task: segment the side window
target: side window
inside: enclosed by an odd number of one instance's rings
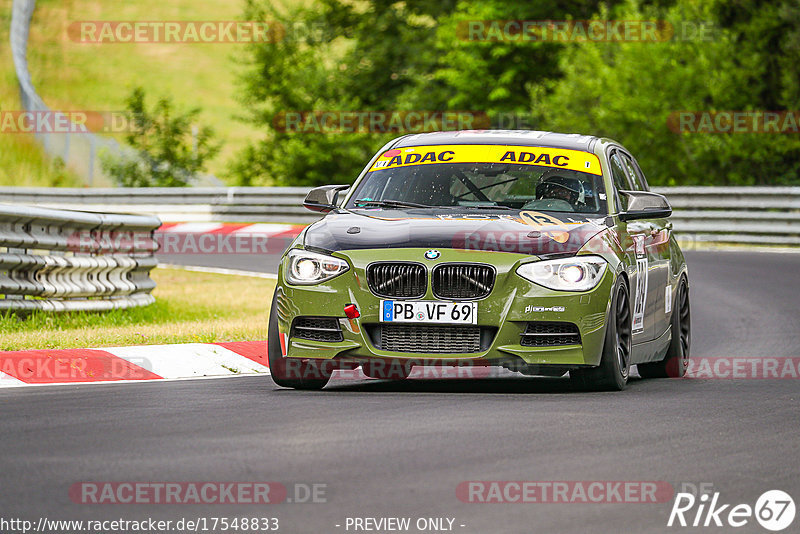
[[[649,185],[646,177],[637,161],[632,156],[633,165],[639,176],[642,182],[644,187],[644,191],[649,191]]]
[[[631,186],[628,175],[624,168],[618,152],[614,151],[609,159],[612,176],[616,191],[623,190],[630,190]],[[624,196],[617,195],[619,205],[621,210],[627,210],[627,202]]]
[[[642,191],[647,191],[648,187],[640,170],[632,158],[626,154],[620,154],[624,162],[632,182],[635,190]]]

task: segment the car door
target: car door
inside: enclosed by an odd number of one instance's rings
[[[669,243],[672,225],[666,218],[654,218],[641,221],[646,224],[644,240],[644,245],[648,262],[648,293],[647,298],[649,302],[645,310],[646,315],[652,320],[654,338],[661,336],[669,326],[669,319],[672,303],[672,288],[669,284],[670,254]],[[620,149],[620,155],[634,185],[634,190],[649,191],[649,187],[639,165],[630,153]]]
[[[648,305],[652,307],[652,302],[649,296],[650,287],[649,282],[649,259],[646,247],[646,240],[652,228],[649,222],[645,220],[635,220],[619,223],[622,234],[627,233],[629,240],[624,238],[623,243],[632,265],[635,265],[635,270],[629,272],[631,297],[633,304],[631,312],[633,316],[632,323],[632,341],[635,344],[653,340],[655,330],[652,315],[646,314]],[[609,165],[615,189],[614,194],[620,211],[625,211],[627,207],[626,197],[619,194],[619,191],[635,190],[635,186],[619,147],[612,147],[609,152]]]

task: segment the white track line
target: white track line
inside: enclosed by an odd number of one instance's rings
[[[102,381],[80,382],[48,383],[34,383],[30,384],[24,383],[7,385],[12,387],[16,386],[33,387],[60,386],[110,385],[123,384],[141,384],[165,382],[174,382],[200,380],[207,380],[226,379],[247,376],[253,377],[255,376],[270,375],[268,369],[266,373],[244,375],[236,374],[209,376],[200,376],[177,378],[146,379],[144,380],[124,380]],[[6,385],[0,379],[0,392]]]
[[[269,236],[293,230],[296,226],[294,225],[265,223],[257,223],[234,230],[232,233],[255,234],[261,234]]]
[[[717,252],[767,253],[784,254],[796,254],[800,253],[800,247],[757,245],[716,243],[712,242],[697,242],[689,240],[683,241],[678,238],[678,244],[683,252],[692,251]]]
[[[186,233],[201,233],[213,231],[225,227],[222,223],[192,222],[185,223],[182,223],[163,230],[162,232],[177,233],[175,232]]]
[[[172,269],[215,274],[222,274],[242,276],[275,280],[277,280],[277,274],[231,269],[196,266],[188,266],[165,263],[159,263],[158,268]]]

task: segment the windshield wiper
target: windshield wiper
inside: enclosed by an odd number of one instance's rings
[[[397,200],[376,200],[363,198],[365,199],[356,199],[354,202],[358,207],[368,206],[383,207],[393,208],[400,207],[431,208],[435,206],[416,203]]]
[[[400,207],[427,208],[458,209],[484,209],[507,210],[514,210],[515,208],[503,205],[453,205],[439,206],[422,204],[398,200],[377,200],[364,198],[353,201],[359,207],[363,207],[368,206],[393,208]]]
[[[454,209],[489,209],[510,210],[514,210],[515,208],[503,205],[458,205],[454,206],[447,206]]]

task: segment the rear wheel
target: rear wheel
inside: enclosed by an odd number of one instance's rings
[[[329,382],[332,370],[328,362],[318,363],[283,357],[279,335],[277,316],[277,292],[273,299],[269,318],[268,339],[267,344],[269,365],[272,380],[279,386],[296,389],[309,390],[320,390]]]
[[[629,293],[627,285],[624,279],[620,277],[614,290],[600,365],[594,368],[570,370],[570,378],[583,389],[598,390],[612,390],[619,391],[625,388],[629,375],[632,338],[632,329]]]
[[[671,321],[671,341],[665,358],[660,361],[637,365],[640,376],[644,378],[665,378],[670,377],[679,378],[684,376],[688,367],[691,339],[691,328],[690,305],[687,279],[683,276],[678,285],[678,289],[675,296]]]

